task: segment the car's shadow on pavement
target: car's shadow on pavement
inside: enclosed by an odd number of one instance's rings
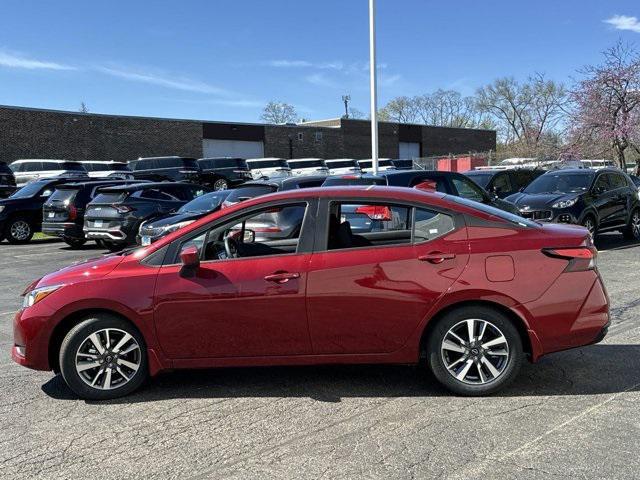
[[[602,251],[623,250],[640,246],[640,242],[637,240],[629,240],[624,238],[622,234],[614,233],[609,233],[607,234],[597,235],[594,243],[598,250]]]
[[[363,366],[266,367],[262,368],[234,368],[178,371],[162,374],[151,380],[137,392],[126,397],[106,402],[108,404],[125,404],[184,398],[305,397],[324,402],[340,402],[342,398],[359,397],[439,397],[452,395],[421,367],[368,365]],[[601,344],[551,355],[532,365],[525,361],[518,377],[510,386],[493,396],[500,397],[608,394],[640,389],[640,345],[611,345]],[[43,385],[42,390],[53,398],[67,400],[77,399],[58,375]]]

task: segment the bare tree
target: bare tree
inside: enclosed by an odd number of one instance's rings
[[[510,77],[501,78],[479,89],[476,96],[476,105],[479,111],[488,115],[496,122],[501,142],[522,154],[529,156],[541,155],[543,150],[548,150],[548,141],[555,134],[565,118],[568,96],[566,89],[563,84],[547,79],[541,74],[536,74],[525,82],[521,83]]]
[[[571,94],[575,107],[572,117],[572,137],[575,145],[579,145],[580,150],[587,151],[595,145],[606,151],[607,148],[621,167],[625,168],[625,153],[630,149],[640,155],[640,53],[619,41],[615,46],[603,52],[604,60],[601,65],[584,67],[581,72],[585,77],[576,84]]]
[[[274,101],[270,101],[264,108],[260,118],[267,123],[278,124],[294,122],[297,120],[297,114],[293,106],[284,102]]]
[[[349,118],[352,119],[366,119],[367,115],[363,112],[353,107],[349,106]]]
[[[378,115],[380,121],[387,121],[403,123],[416,123],[419,119],[417,106],[414,98],[404,96],[400,96],[391,100],[379,111]]]
[[[88,108],[83,100],[82,100],[79,108],[79,112],[83,113],[87,113],[89,112]]]

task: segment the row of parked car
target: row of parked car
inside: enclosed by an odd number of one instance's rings
[[[225,157],[196,159],[186,157],[170,156],[141,158],[127,162],[105,161],[80,161],[37,159],[23,159],[14,161],[10,165],[0,164],[0,196],[7,197],[18,187],[35,180],[58,177],[88,176],[98,178],[108,177],[157,181],[183,181],[205,185],[215,190],[224,190],[250,180],[306,175],[331,175],[349,173],[366,173],[372,171],[372,160],[306,158],[289,160],[277,158],[264,158],[248,159]],[[380,159],[378,168],[382,171],[390,169],[408,169],[412,167],[412,160],[388,159]]]
[[[238,167],[240,159],[224,159],[226,163],[175,157],[159,157],[131,162],[132,171],[122,178],[120,169],[104,170],[107,162],[97,163],[91,173],[65,175],[31,181],[0,203],[0,234],[11,243],[26,243],[38,231],[61,237],[72,247],[79,247],[91,239],[111,250],[117,250],[136,243],[146,245],[212,211],[254,197],[277,191],[313,187],[351,185],[386,185],[432,190],[478,202],[533,220],[580,224],[594,233],[619,229],[629,237],[640,238],[640,213],[637,208],[639,181],[616,169],[566,169],[547,171],[523,168],[468,171],[464,173],[404,169],[411,166],[392,159],[375,175],[365,172],[370,167],[365,160],[334,159],[330,160],[306,159],[283,161],[276,159],[251,159],[244,161],[244,165],[259,165],[259,179],[252,179],[255,167],[244,171]],[[367,212],[366,208],[353,213],[352,224],[354,229],[384,229],[385,222],[393,221],[393,212]],[[199,171],[210,171],[228,168],[244,175],[230,182],[235,188],[229,189],[190,172],[195,168],[191,160],[199,166]],[[283,218],[263,219],[266,226],[255,226],[255,232],[273,239],[286,238],[291,232],[275,230],[269,223],[283,223]],[[33,161],[21,160],[19,166]],[[287,167],[278,166],[284,161]]]

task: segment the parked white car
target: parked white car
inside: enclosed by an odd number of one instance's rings
[[[322,175],[328,175],[329,171],[324,162],[324,160],[317,158],[304,158],[300,159],[295,159],[287,160],[287,164],[291,170],[292,176]]]
[[[388,158],[378,158],[378,171],[380,172],[390,170],[394,170],[397,168],[393,164],[392,160]],[[373,167],[371,159],[364,159],[362,160],[358,160],[358,163],[363,173],[373,173]]]
[[[133,175],[126,162],[107,161],[79,161],[84,166],[88,173],[89,177],[115,177],[125,179],[134,179]]]
[[[61,176],[87,176],[87,172],[84,166],[80,162],[76,161],[53,159],[20,159],[13,162],[9,165],[14,174],[17,187],[22,186],[29,182],[36,180]]]
[[[343,158],[345,159],[333,159],[325,160],[325,165],[327,166],[330,175],[337,175],[350,174],[361,173],[360,167],[357,161],[353,159]]]
[[[253,179],[257,180],[260,179],[266,179],[287,177],[291,176],[291,170],[288,165],[286,160],[279,158],[272,158],[263,158],[247,159],[246,162]]]

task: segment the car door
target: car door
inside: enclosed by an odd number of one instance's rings
[[[622,174],[618,173],[607,173],[611,187],[611,194],[613,204],[611,216],[611,223],[617,225],[625,224],[630,213],[629,210],[629,188],[626,180]]]
[[[592,189],[593,205],[598,214],[599,222],[598,227],[602,228],[610,226],[615,223],[614,216],[616,208],[615,194],[613,194],[608,174],[603,172],[597,174]]]
[[[359,199],[336,199],[321,201],[316,237],[317,248],[311,259],[307,285],[307,307],[314,354],[352,354],[389,353],[401,348],[420,323],[461,273],[468,260],[468,244],[461,217],[425,208],[414,211],[410,205]],[[414,227],[389,219],[388,230],[359,234],[350,234],[350,221],[340,221],[342,207],[355,204],[366,205],[372,214],[409,209],[411,221],[423,232],[416,235]]]
[[[312,231],[316,205],[315,199],[302,202],[272,202],[265,208],[254,208],[242,218],[237,212],[220,220],[174,245],[171,259],[160,268],[156,285],[154,319],[159,342],[165,354],[176,359],[301,355],[311,353],[305,299],[307,276],[313,238]],[[243,226],[256,216],[283,208],[302,208],[304,221],[299,236],[285,240],[245,242],[245,237],[252,237]],[[181,265],[177,263],[177,255],[181,248],[195,244],[199,249],[201,257],[200,267],[190,276],[181,275]],[[252,252],[251,256],[232,258],[226,257],[226,251],[218,242],[226,232],[241,232],[234,238],[239,242],[237,251]],[[235,229],[239,225],[243,225],[241,230]]]

